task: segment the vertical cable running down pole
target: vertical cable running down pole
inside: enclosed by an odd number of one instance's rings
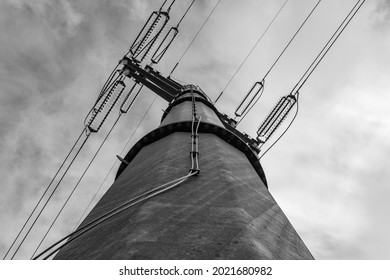
[[[192,116],[191,137],[191,150],[190,154],[191,158],[191,166],[190,173],[192,172],[196,172],[197,174],[200,172],[199,167],[199,163],[198,156],[199,158],[198,139],[199,139],[198,130],[200,122],[200,117],[197,116],[196,103],[195,97],[193,93],[193,89],[191,87],[192,105]]]

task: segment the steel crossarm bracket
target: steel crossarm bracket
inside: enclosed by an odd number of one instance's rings
[[[177,94],[181,92],[182,87],[183,86],[169,78],[164,77],[157,71],[148,65],[143,68],[135,61],[125,57],[121,61],[124,66],[123,71],[126,72],[126,76],[135,80],[140,83],[144,85],[164,99],[169,102],[171,102]]]

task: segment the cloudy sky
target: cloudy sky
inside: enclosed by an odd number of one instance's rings
[[[289,131],[261,160],[269,183],[269,189],[316,259],[390,259],[389,190],[390,172],[390,52],[390,0],[371,0],[366,2],[321,64],[301,90],[298,117]],[[3,256],[83,128],[83,121],[107,77],[118,61],[126,52],[151,12],[159,8],[163,0],[127,0],[105,1],[1,0],[0,5],[0,176],[1,180],[0,213],[0,252]],[[181,81],[199,85],[212,99],[216,98],[285,0],[222,0],[210,19],[174,72],[173,77]],[[264,96],[240,125],[240,129],[254,136],[258,126],[279,98],[290,91],[356,1],[352,0],[323,0],[305,27],[267,78]],[[44,243],[45,247],[71,231],[112,166],[119,167],[115,155],[120,154],[135,128],[153,101],[155,95],[146,89],[130,113],[123,116]],[[217,104],[218,109],[232,116],[238,103],[254,82],[260,80],[317,1],[313,0],[290,0]],[[101,142],[110,126],[110,121],[102,132],[92,136],[15,258],[29,259],[52,220]],[[218,0],[198,0],[182,23],[178,38],[157,68],[162,74],[168,74]],[[158,97],[125,150],[158,124],[166,102]],[[191,1],[180,0],[172,6],[170,25],[175,25]],[[114,172],[110,172],[100,191],[100,196],[113,181]]]

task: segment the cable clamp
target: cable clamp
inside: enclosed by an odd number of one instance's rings
[[[199,152],[197,151],[190,151],[190,156],[195,157],[199,155]]]

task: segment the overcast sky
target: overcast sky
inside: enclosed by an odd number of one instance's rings
[[[390,259],[389,199],[390,195],[390,0],[368,0],[300,92],[299,115],[290,130],[261,160],[271,192],[316,259]],[[163,0],[127,0],[105,1],[1,0],[0,5],[0,165],[1,190],[0,213],[0,252],[3,256],[83,128],[83,121],[104,82],[118,61],[126,52],[152,11],[158,9]],[[285,0],[223,0],[220,4],[175,71],[173,77],[181,81],[199,85],[214,101]],[[254,137],[258,126],[280,97],[290,91],[354,4],[355,0],[323,0],[305,27],[267,78],[264,96],[238,128]],[[317,1],[313,0],[290,0],[217,104],[219,110],[232,116],[238,103],[254,82],[260,80]],[[154,98],[154,93],[145,90],[133,110],[122,118],[46,240],[45,247],[71,231],[113,164],[115,172],[119,164],[116,159]],[[101,133],[92,136],[55,195],[15,258],[29,259],[56,212],[70,192],[110,126],[109,122]],[[166,57],[156,67],[164,76],[168,74],[218,0],[197,0],[180,27],[180,33]],[[166,102],[158,97],[125,150],[158,125]],[[192,0],[179,0],[172,7],[170,24],[174,26]],[[100,191],[100,196],[113,181],[113,171]]]

